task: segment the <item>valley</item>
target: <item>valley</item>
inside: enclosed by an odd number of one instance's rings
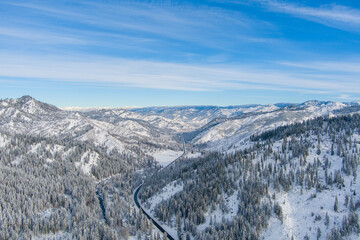
[[[360,1],[346,0],[317,1],[311,0],[156,0],[82,0],[76,1],[0,0],[0,240],[360,240]]]
[[[78,109],[60,109],[28,96],[17,99],[0,99],[0,142],[1,198],[0,239],[7,239],[103,239],[164,239],[163,229],[167,231],[170,239],[357,239],[359,231],[359,221],[358,216],[360,201],[357,195],[360,183],[358,179],[359,149],[359,120],[360,106],[358,102],[350,103],[310,101],[299,104],[251,105],[226,107],[208,106]]]

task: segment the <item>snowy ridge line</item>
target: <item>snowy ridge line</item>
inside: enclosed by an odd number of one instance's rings
[[[143,208],[138,199],[138,194],[140,190],[143,185],[143,183],[142,183],[135,189],[134,194],[134,201],[136,205],[145,215],[149,220],[153,222],[153,224],[157,227],[159,231],[165,234],[169,240],[177,240],[177,238],[172,236],[171,235],[171,234],[162,227],[147,211]],[[183,157],[186,153],[185,144],[184,140],[182,137],[183,149],[183,154],[180,156],[176,158],[176,159],[166,166],[158,171],[158,172],[162,171],[172,165],[178,160]]]

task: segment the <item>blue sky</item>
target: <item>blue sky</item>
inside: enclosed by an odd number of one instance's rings
[[[301,102],[312,99],[342,101],[360,100],[360,2],[347,0],[337,1],[304,0],[300,1],[263,0],[243,1],[230,0],[188,1],[98,1],[94,0],[80,1],[51,0],[43,1],[0,1],[0,98],[13,98],[28,95],[61,107],[70,106],[94,107],[107,106],[204,105],[235,105],[255,103]]]

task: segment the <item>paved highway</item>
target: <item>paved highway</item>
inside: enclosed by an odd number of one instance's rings
[[[134,193],[134,201],[137,207],[146,215],[149,220],[153,222],[153,223],[162,233],[166,234],[168,239],[170,240],[174,240],[178,238],[175,238],[169,233],[153,218],[144,210],[140,203],[138,199],[138,194],[143,184],[140,184],[136,189]],[[170,164],[163,168],[158,171],[162,171],[167,168],[173,164],[182,157],[186,154],[184,139],[183,142],[183,154],[170,163]]]

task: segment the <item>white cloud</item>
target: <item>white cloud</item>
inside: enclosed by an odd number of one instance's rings
[[[350,62],[351,61],[347,62],[346,61],[342,62],[333,62],[329,61],[317,62],[289,62],[284,61],[280,62],[276,62],[279,64],[291,67],[309,69],[320,71],[333,72],[344,72],[349,73],[360,74],[360,64],[358,61]]]
[[[63,44],[82,45],[90,43],[88,42],[90,41],[83,40],[74,36],[69,35],[61,34],[55,32],[33,29],[18,28],[12,27],[13,28],[7,27],[1,27],[0,25],[0,37],[2,36],[21,39],[42,44],[46,43],[47,44]]]
[[[176,5],[146,4],[140,2],[136,4],[93,4],[86,2],[79,8],[68,5],[33,4],[25,2],[9,2],[7,3],[36,14],[37,18],[26,15],[19,15],[12,25],[6,25],[6,22],[0,23],[0,37],[4,36],[25,40],[24,48],[18,43],[20,55],[14,55],[17,49],[7,52],[3,51],[0,55],[0,76],[4,79],[18,78],[23,79],[45,79],[51,81],[62,81],[99,86],[126,86],[144,88],[169,89],[192,91],[207,91],[247,89],[258,89],[326,93],[360,93],[360,66],[357,61],[349,62],[277,62],[271,65],[258,66],[241,64],[228,66],[215,63],[231,61],[231,55],[240,49],[237,45],[250,42],[265,45],[276,43],[286,49],[283,44],[278,44],[284,40],[261,37],[256,31],[272,28],[265,23],[252,19],[239,12],[211,7],[196,7],[192,5]],[[262,1],[271,11],[282,12],[334,27],[353,30],[360,29],[360,11],[337,5],[329,5],[316,8],[275,1]],[[130,52],[132,58],[164,59],[168,62],[187,54],[205,55],[204,62],[211,63],[206,65],[173,63],[150,60],[146,61],[112,57],[99,57],[94,54],[104,55],[125,56],[118,49]],[[58,45],[65,44],[80,44],[81,48],[63,48]],[[209,47],[226,51],[212,51],[201,53],[203,47],[209,51]],[[76,58],[79,52],[88,52],[89,55]],[[33,42],[40,43],[41,48],[32,48]],[[44,53],[58,55],[51,57],[40,56]],[[165,53],[169,55],[157,57],[158,52]],[[82,46],[93,49],[82,50]],[[265,60],[259,55],[259,62]],[[75,56],[70,58],[65,55]]]
[[[35,28],[43,29],[54,30],[60,33],[71,35],[72,37],[82,39],[93,38],[95,34],[106,47],[108,44],[104,38],[111,37],[113,41],[117,40],[115,35],[132,38],[143,38],[149,40],[154,40],[167,43],[171,45],[176,45],[173,40],[189,43],[198,44],[204,47],[208,47],[218,49],[232,49],[228,45],[234,44],[234,38],[243,42],[265,42],[263,38],[258,36],[257,30],[264,27],[264,23],[248,17],[243,13],[215,7],[203,6],[197,6],[190,4],[170,4],[137,2],[111,3],[96,3],[88,1],[80,2],[75,6],[58,2],[54,4],[21,2],[16,2],[10,1],[5,4],[18,8],[20,12],[25,10],[30,10],[34,17],[26,15],[17,18],[15,26],[19,28],[24,25],[31,26],[35,36],[42,33]],[[61,27],[56,22],[66,22]],[[29,31],[24,31],[24,35],[30,35]],[[91,29],[91,32],[84,31],[84,29]],[[121,43],[127,45],[125,40]],[[20,34],[15,35],[21,38]],[[265,39],[267,41],[272,39]]]
[[[293,15],[302,18],[320,23],[331,27],[359,32],[360,30],[360,10],[344,6],[334,4],[328,5],[323,5],[319,7],[314,7],[302,6],[298,4],[277,1],[275,0],[267,0],[263,1],[260,1],[264,4],[272,11],[281,12]]]
[[[323,70],[314,70],[307,72],[301,67],[278,70],[270,70],[261,66],[242,65],[229,67],[220,64],[204,65],[197,65],[148,61],[108,58],[96,58],[92,56],[68,59],[56,57],[40,57],[0,55],[0,75],[4,80],[8,77],[20,79],[42,79],[52,81],[74,82],[86,85],[107,86],[123,86],[143,88],[166,89],[192,91],[206,91],[252,89],[261,89],[286,91],[342,93],[360,93],[359,72],[343,71],[335,74],[329,74]]]

